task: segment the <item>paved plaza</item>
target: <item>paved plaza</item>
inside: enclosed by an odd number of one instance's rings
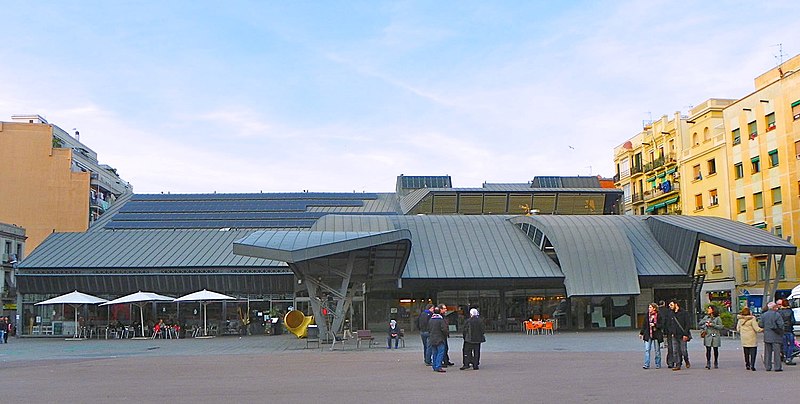
[[[640,344],[636,331],[565,333],[553,335],[487,334],[480,371],[459,371],[457,365],[438,375],[423,365],[419,335],[407,335],[405,348],[387,350],[380,334],[373,348],[349,346],[331,351],[329,345],[306,350],[306,342],[291,335],[169,340],[83,340],[12,338],[8,345],[0,345],[0,402],[14,403],[93,402],[182,403],[232,403],[255,402],[297,403],[428,402],[445,403],[530,402],[548,401],[567,402],[696,402],[707,399],[741,402],[772,398],[788,402],[796,398],[800,369],[784,365],[785,372],[745,371],[739,340],[724,338],[719,370],[704,370],[704,348],[697,337],[689,344],[692,368],[674,372],[666,368],[642,370]],[[460,365],[461,339],[450,338],[452,361]]]

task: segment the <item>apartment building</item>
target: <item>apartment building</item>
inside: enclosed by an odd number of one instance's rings
[[[16,278],[15,270],[19,262],[23,257],[25,246],[25,229],[12,224],[0,223],[0,267],[0,305],[0,315],[7,316],[14,316],[16,309]]]
[[[14,115],[11,122],[0,122],[0,181],[0,222],[12,223],[25,228],[28,236],[26,247],[31,252],[50,234],[56,232],[81,232],[87,230],[90,223],[104,213],[118,197],[132,193],[131,186],[117,175],[116,170],[108,165],[99,163],[95,152],[81,142],[77,131],[72,135],[38,115]]]
[[[755,91],[731,104],[722,111],[729,145],[726,149],[729,164],[726,168],[731,174],[731,203],[732,219],[765,229],[782,238],[789,238],[796,245],[800,222],[800,177],[798,173],[800,157],[800,56],[796,56],[755,79]],[[737,279],[737,293],[741,306],[746,305],[758,308],[762,306],[762,298],[773,299],[786,293],[798,283],[798,260],[793,256],[788,256],[782,265],[769,255],[757,255],[742,258]]]
[[[681,210],[685,215],[731,218],[730,176],[728,158],[726,151],[726,133],[723,120],[723,109],[736,101],[729,99],[709,99],[690,110],[687,129],[681,133],[681,143],[684,147],[679,152],[680,167],[679,172],[682,179],[682,199]],[[736,287],[735,273],[739,266],[740,256],[731,251],[712,244],[703,242],[699,247],[695,270],[695,274],[703,278],[700,300],[702,304],[713,303],[731,308]]]

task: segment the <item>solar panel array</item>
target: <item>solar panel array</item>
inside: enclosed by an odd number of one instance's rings
[[[347,209],[349,214],[359,214],[358,208],[364,207],[365,201],[377,199],[378,194],[356,193],[309,193],[252,194],[145,194],[133,195],[104,226],[105,229],[162,229],[271,228],[307,228],[326,213],[317,211],[310,211],[311,208],[326,207],[335,212],[338,208]],[[386,214],[396,214],[396,212],[386,212]],[[362,212],[372,214],[377,212]]]

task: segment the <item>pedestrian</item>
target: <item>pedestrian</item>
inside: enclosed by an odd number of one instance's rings
[[[0,343],[6,343],[6,337],[8,326],[7,322],[5,317],[0,317]]]
[[[691,339],[691,335],[689,327],[689,316],[687,312],[681,308],[677,300],[671,300],[670,305],[672,312],[671,322],[668,327],[672,338],[673,354],[675,363],[672,370],[677,371],[681,369],[682,362],[684,362],[687,369],[691,367],[688,354],[687,344]]]
[[[643,324],[639,334],[644,343],[644,360],[643,369],[649,369],[651,360],[651,349],[655,351],[655,366],[658,370],[661,366],[661,349],[660,345],[663,339],[664,319],[660,316],[657,304],[652,302],[648,307],[648,312],[646,320]]]
[[[448,341],[449,335],[449,321],[447,315],[447,307],[445,304],[441,304],[437,307],[439,307],[441,315],[444,321],[445,325],[446,332],[444,340],[444,352],[442,362],[442,367],[446,367],[456,365],[450,361],[449,352],[449,345]]]
[[[471,368],[479,371],[481,343],[485,342],[485,332],[483,322],[479,316],[479,312],[475,307],[469,310],[470,318],[464,322],[463,337],[463,362],[460,370],[467,370]]]
[[[671,335],[668,330],[669,325],[672,323],[672,311],[666,304],[664,300],[660,300],[658,304],[659,305],[658,314],[662,318],[663,322],[663,328],[664,342],[666,346],[667,350],[667,365],[669,369],[673,368],[675,363]]]
[[[429,341],[430,332],[429,331],[429,321],[433,313],[433,304],[427,304],[425,309],[420,314],[417,320],[417,326],[419,330],[422,341],[424,362],[427,366],[431,366],[432,360],[432,352],[430,348]]]
[[[711,369],[711,353],[713,348],[713,359],[714,357],[713,368],[718,369],[719,349],[721,342],[721,332],[724,328],[717,307],[713,305],[709,305],[707,309],[707,313],[701,320],[699,324],[701,330],[701,336],[703,339],[703,343],[706,349],[706,369]]]
[[[746,368],[748,370],[756,371],[755,360],[757,356],[757,340],[756,333],[764,331],[759,326],[754,316],[752,316],[749,308],[745,307],[739,313],[736,329],[740,335],[740,341],[743,348]]]
[[[787,365],[796,365],[793,361],[793,355],[795,348],[795,344],[794,327],[795,323],[794,314],[787,299],[781,299],[781,306],[778,311],[784,323],[783,344],[783,353],[784,363]]]
[[[776,372],[782,371],[782,363],[780,360],[782,349],[784,329],[783,326],[783,320],[779,313],[777,304],[773,302],[769,302],[767,311],[762,314],[759,320],[759,326],[763,328],[765,349],[764,356],[765,371],[771,371],[774,362]]]
[[[441,314],[439,307],[433,307],[433,313],[428,323],[430,334],[428,340],[429,345],[434,354],[431,364],[434,372],[443,373],[447,371],[442,368],[442,363],[444,355],[446,336],[448,331],[447,326]]]
[[[14,323],[10,320],[8,316],[4,318],[6,322],[6,328],[5,333],[3,337],[3,343],[7,344],[8,343],[8,339],[10,335],[14,335]]]
[[[387,340],[387,349],[391,349],[391,343],[394,339],[394,348],[398,350],[398,345],[400,337],[400,329],[395,319],[391,319],[389,324]]]

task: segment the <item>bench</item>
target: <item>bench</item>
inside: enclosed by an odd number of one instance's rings
[[[360,348],[360,345],[362,341],[367,341],[369,349],[370,347],[371,349],[374,338],[372,335],[370,330],[357,330],[356,334],[357,342],[357,348]]]

